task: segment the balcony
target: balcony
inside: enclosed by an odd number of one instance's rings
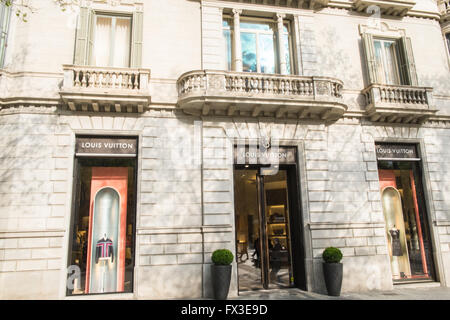
[[[334,121],[342,117],[347,108],[343,101],[341,91],[344,84],[340,81],[332,78],[295,76],[206,70],[187,72],[179,78],[177,83],[178,91],[178,106],[187,113],[195,115],[242,116],[256,117],[261,116],[284,118],[315,119],[327,121]]]
[[[412,124],[418,124],[422,123],[437,112],[433,107],[433,103],[432,88],[424,87],[401,86],[385,85],[371,85],[362,92],[366,99],[366,114],[370,121],[377,122],[399,123]]]
[[[63,86],[60,92],[61,98],[71,111],[106,112],[143,113],[150,102],[149,88],[150,70],[146,69],[119,68],[63,65],[64,79]]]
[[[354,0],[354,9],[359,12],[366,12],[367,8],[371,6],[375,6],[380,8],[380,14],[382,15],[397,16],[402,17],[406,15],[411,8],[415,7],[416,1],[409,0],[411,1],[399,0]]]
[[[450,21],[450,0],[439,0],[438,3],[438,5],[441,17],[441,21],[442,23]]]
[[[329,1],[330,0],[261,0],[257,1],[253,0],[225,0],[231,2],[235,2],[247,4],[256,4],[265,5],[278,6],[294,8],[301,8],[305,9],[308,8],[312,9],[315,8],[326,7]]]

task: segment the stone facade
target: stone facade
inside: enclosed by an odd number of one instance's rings
[[[5,65],[0,71],[0,273],[0,299],[68,299],[66,289],[71,218],[73,213],[75,140],[79,134],[137,136],[139,144],[138,156],[134,283],[133,292],[115,296],[127,299],[150,299],[211,297],[210,255],[215,249],[227,248],[236,253],[233,166],[233,145],[238,139],[252,141],[266,136],[279,140],[281,145],[296,146],[307,286],[308,291],[325,293],[321,254],[327,246],[341,247],[344,257],[343,292],[393,289],[374,142],[413,143],[418,145],[422,161],[424,194],[432,242],[436,280],[443,286],[450,286],[450,202],[446,196],[450,189],[448,154],[450,147],[450,74],[447,49],[442,37],[439,7],[433,2],[418,0],[414,6],[402,10],[383,8],[383,16],[375,19],[363,11],[364,1],[310,1],[207,1],[171,0],[121,1],[117,6],[105,1],[85,1],[101,11],[132,12],[137,8],[143,12],[142,68],[148,82],[139,93],[67,91],[67,67],[74,64],[77,12],[63,12],[50,0],[40,0],[36,12],[25,22],[15,18],[11,19]],[[197,95],[199,106],[195,112],[184,105],[179,92],[180,76],[196,70],[216,70],[225,72],[225,52],[222,33],[222,16],[234,12],[276,18],[277,13],[292,24],[294,76],[325,78],[344,83],[340,99],[296,97],[292,103],[284,96],[271,100],[263,92],[246,95],[229,93],[231,99],[225,103],[214,94]],[[363,91],[369,84],[360,29],[372,24],[374,19],[384,34],[404,34],[411,38],[419,88],[432,88],[432,94],[423,109],[436,109],[435,114],[419,110],[417,121],[412,121],[416,114],[384,121],[371,119],[366,112],[367,103]],[[237,265],[234,261],[230,296],[238,295]],[[406,102],[389,109],[390,114],[408,109]],[[329,116],[334,107],[339,109],[337,118]],[[104,103],[105,96],[110,96],[116,103]]]

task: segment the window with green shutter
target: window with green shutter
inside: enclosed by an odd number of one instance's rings
[[[418,86],[417,76],[411,42],[411,39],[407,37],[402,37],[395,39],[377,37],[365,32],[362,36],[362,41],[364,49],[369,84],[400,85]]]
[[[135,12],[132,14],[107,14],[87,8],[82,8],[80,12],[79,21],[79,26],[77,30],[75,57],[74,61],[75,65],[82,65],[118,67],[130,67],[137,68],[141,67],[142,61],[143,21],[143,12]]]

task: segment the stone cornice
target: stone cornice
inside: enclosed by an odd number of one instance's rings
[[[311,8],[308,6],[304,7],[292,6],[288,7],[284,5],[262,4],[257,4],[249,3],[237,0],[197,0],[204,5],[230,9],[233,8],[237,8],[248,11],[271,12],[281,12],[289,14],[303,14],[309,12],[311,13],[319,11],[324,8],[338,8],[356,12],[355,5],[357,1],[345,0],[315,1],[316,5]],[[410,17],[430,19],[439,21],[441,18],[441,13],[437,10],[431,10],[415,9],[415,6],[408,5],[407,11],[405,7],[400,15]],[[384,18],[392,15],[393,10],[386,9],[385,11],[382,11],[380,17]],[[379,1],[377,2],[387,3],[392,2],[393,4],[405,2],[411,4],[411,3],[415,4],[415,1],[396,1]],[[360,12],[361,16],[367,16],[367,13],[365,11]]]

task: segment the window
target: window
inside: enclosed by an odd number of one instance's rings
[[[449,54],[450,54],[450,33],[448,33],[447,32],[446,37],[447,46]]]
[[[370,84],[394,85],[402,85],[417,86],[418,82],[414,58],[412,51],[411,39],[403,36],[399,38],[389,38],[375,37],[369,33],[363,33],[363,45],[367,67],[368,79]]]
[[[374,42],[376,61],[377,59],[378,75],[379,79],[381,79],[383,84],[396,85],[400,85],[400,77],[398,68],[397,47],[396,42],[391,40],[387,40],[375,39]]]
[[[226,53],[226,65],[228,71],[232,70],[232,47],[231,38],[232,40],[231,22],[228,20],[224,20],[223,23],[223,34],[225,43]]]
[[[9,24],[11,9],[10,11],[10,6],[6,6],[6,4],[2,2],[0,2],[0,68],[3,68],[4,64],[5,55],[7,44],[7,39]]]
[[[277,24],[272,22],[246,18],[241,20],[239,26],[240,31],[241,53],[234,53],[233,40],[234,35],[232,25],[232,20],[226,18],[223,22],[223,30],[226,52],[226,64],[229,71],[237,67],[233,65],[234,54],[242,54],[242,71],[247,72],[267,73],[271,74],[276,73],[281,73],[281,66],[282,60],[286,62],[286,73],[291,75],[292,69],[290,35],[289,23],[284,23],[282,30],[278,32]],[[279,56],[280,46],[284,49],[284,60]]]
[[[77,30],[76,45],[74,61],[74,65],[87,65],[107,67],[128,67],[137,68],[141,67],[142,61],[143,19],[143,11],[136,11],[131,13],[104,14],[83,6],[80,10],[79,26]]]
[[[74,295],[127,292],[133,292],[135,234],[136,208],[136,161],[137,139],[133,137],[83,137],[76,137],[75,178],[73,200],[73,211],[71,219],[71,233],[68,260],[69,274],[67,290],[67,295]]]
[[[129,67],[130,63],[131,27],[131,17],[110,16],[100,15],[95,15],[95,27],[93,44],[93,48],[90,59],[90,65],[100,66],[123,67]]]

